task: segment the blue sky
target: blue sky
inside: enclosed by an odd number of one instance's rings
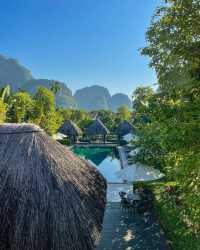
[[[79,88],[92,85],[97,84],[107,87],[112,94],[118,92],[126,93],[131,96],[134,89],[140,85],[149,85],[156,82],[155,72],[148,68],[148,59],[140,55],[138,49],[145,45],[145,32],[150,23],[151,17],[156,7],[160,5],[161,0],[16,0],[12,1],[4,0],[0,0],[0,54],[16,58],[24,65],[31,69],[34,76],[38,78],[45,78],[63,81],[74,91]]]

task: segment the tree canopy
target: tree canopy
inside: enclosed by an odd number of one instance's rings
[[[200,117],[200,22],[200,2],[197,0],[166,0],[164,5],[157,9],[146,35],[147,39],[147,46],[142,50],[142,54],[150,57],[150,66],[156,70],[158,81],[158,87],[156,92],[149,88],[139,88],[134,93],[134,106],[137,118],[135,124],[140,135],[140,140],[138,144],[143,147],[139,154],[136,156],[137,160],[156,166],[164,171],[169,179],[177,181],[184,204],[182,215],[189,227],[193,227],[194,231],[197,235],[200,231],[200,143],[199,139],[200,131],[199,119]],[[141,122],[141,117],[146,117],[149,122]]]
[[[37,89],[36,93],[31,95],[27,91],[18,90],[17,92],[13,93],[9,85],[5,85],[5,87],[0,90],[0,97],[1,101],[0,106],[0,122],[6,121],[15,123],[28,122],[34,123],[38,125],[46,131],[49,135],[56,133],[59,127],[60,127],[64,120],[71,120],[79,126],[83,130],[89,125],[94,117],[94,112],[112,132],[114,132],[119,122],[124,119],[128,119],[131,117],[131,113],[126,106],[120,108],[119,113],[115,113],[110,110],[102,110],[91,112],[87,112],[83,110],[79,109],[72,109],[66,108],[56,107],[55,100],[55,96],[59,89],[59,83],[55,82],[50,90],[42,86]]]
[[[6,118],[6,106],[2,99],[0,97],[0,123],[4,122]]]

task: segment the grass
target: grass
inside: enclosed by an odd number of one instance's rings
[[[182,210],[181,206],[176,205],[176,204],[170,195],[166,194],[165,189],[166,186],[176,186],[176,183],[172,182],[162,182],[156,183],[148,184],[152,191],[153,191],[155,208],[159,218],[160,222],[164,229],[166,233],[169,240],[171,246],[173,250],[200,250],[200,238],[197,238],[193,232],[187,226],[184,222],[182,216]]]

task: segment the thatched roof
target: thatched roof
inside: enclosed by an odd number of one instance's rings
[[[91,124],[86,128],[86,133],[89,135],[106,135],[110,133],[110,131],[108,129],[102,122],[98,117],[97,119],[93,120]]]
[[[133,132],[133,127],[131,123],[125,120],[121,122],[116,130],[117,135],[123,136],[129,133]]]
[[[77,157],[65,147],[49,137],[37,126],[25,124],[5,124],[0,126],[0,249],[11,250],[86,250],[93,249],[100,236],[105,205],[106,187],[106,181],[99,172],[86,161]]]
[[[65,120],[63,124],[59,129],[58,131],[63,134],[70,136],[75,136],[82,135],[82,131],[75,123],[70,120]]]

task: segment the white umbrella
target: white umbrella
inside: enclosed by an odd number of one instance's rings
[[[135,156],[139,153],[140,149],[141,148],[135,148],[135,149],[129,152],[129,156]]]
[[[127,142],[136,141],[138,140],[138,136],[135,135],[131,133],[129,133],[123,136],[123,140]]]
[[[134,136],[132,133],[129,133],[125,135],[124,134],[123,139],[124,141],[129,142],[133,140]]]
[[[58,140],[62,140],[66,138],[67,136],[63,134],[58,132],[59,133],[57,133],[52,136],[54,138],[52,139]]]
[[[121,179],[130,182],[149,181],[160,179],[165,176],[160,171],[154,168],[144,165],[137,163],[136,164],[130,165],[126,167],[120,171],[116,172],[116,176]]]

